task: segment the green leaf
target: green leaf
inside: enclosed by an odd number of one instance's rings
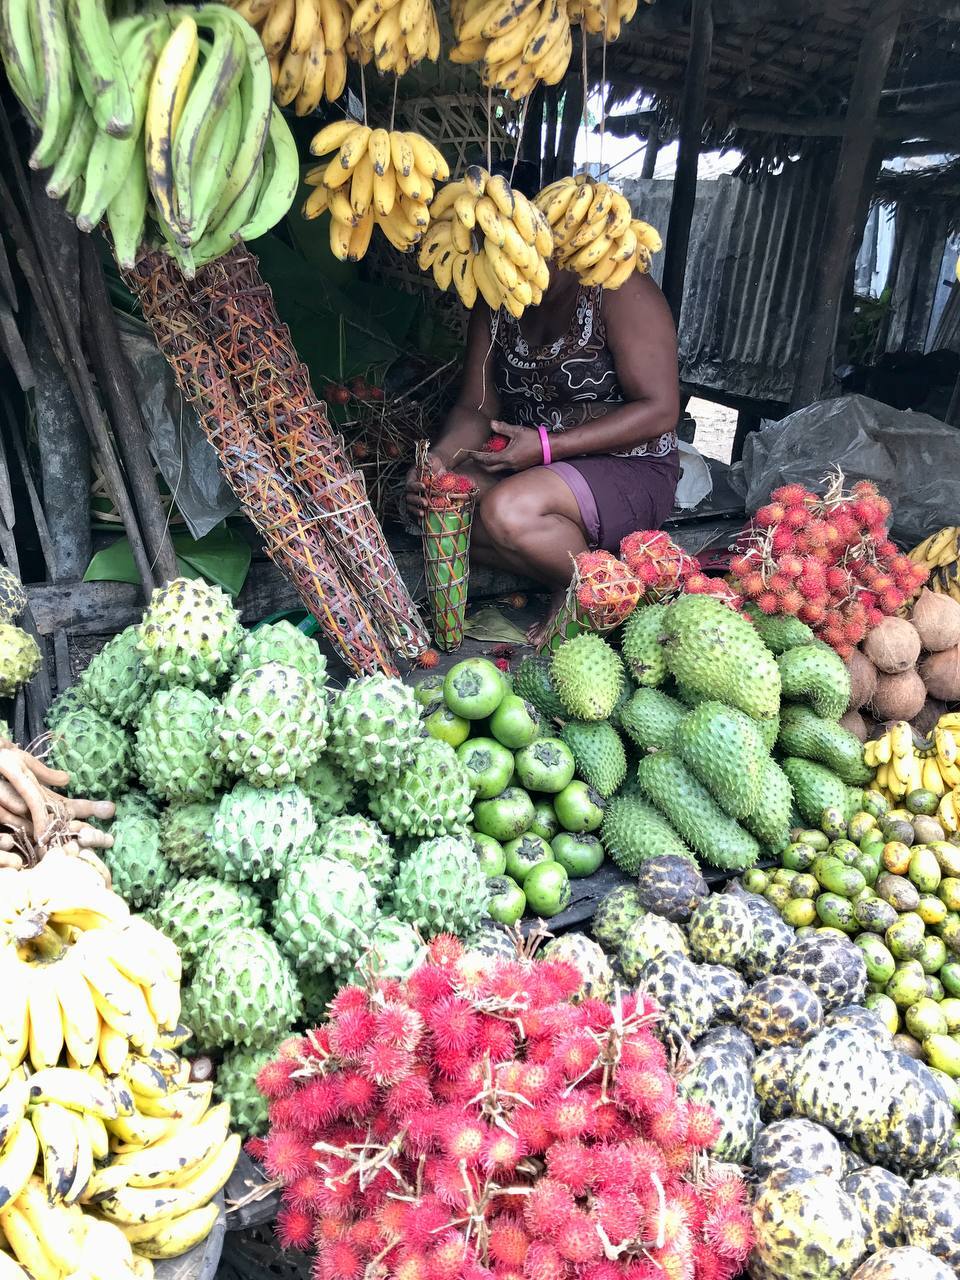
[[[177,558],[178,571],[182,576],[193,577],[200,576],[221,587],[233,596],[238,595],[246,579],[251,559],[251,550],[247,542],[235,534],[225,525],[220,525],[198,541],[183,533],[174,534],[172,541]],[[84,576],[84,581],[109,581],[139,584],[139,578],[128,539],[124,536],[97,553],[92,559]]]
[[[528,643],[525,634],[497,608],[490,606],[469,616],[464,623],[464,635],[474,640],[522,644]]]

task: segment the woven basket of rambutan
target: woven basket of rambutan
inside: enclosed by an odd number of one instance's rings
[[[588,630],[603,634],[616,628],[633,612],[641,599],[642,587],[627,566],[608,551],[585,551],[574,558],[571,582],[563,605],[552,621],[550,630],[539,646],[541,650],[553,651],[565,641]]]
[[[467,476],[444,470],[435,473],[427,466],[428,444],[423,440],[417,447],[417,462],[427,506],[421,521],[425,581],[435,642],[438,648],[448,652],[461,646],[468,593],[470,539],[473,513],[478,491]]]
[[[656,603],[672,599],[682,591],[686,576],[700,571],[698,562],[674,542],[665,532],[656,530],[638,530],[628,535],[621,541],[620,556],[641,586],[644,604]]]
[[[404,981],[370,979],[368,986],[342,988],[329,1005],[329,1022],[306,1036],[290,1038],[257,1078],[269,1102],[270,1128],[248,1148],[283,1188],[276,1228],[282,1246],[314,1251],[316,1280],[729,1280],[739,1274],[753,1246],[751,1215],[739,1170],[712,1163],[705,1154],[721,1128],[710,1107],[685,1099],[655,1034],[657,1008],[643,996],[616,991],[611,1003],[581,997],[581,974],[563,960],[492,957],[465,953],[459,940],[443,934],[430,943],[426,962]]]

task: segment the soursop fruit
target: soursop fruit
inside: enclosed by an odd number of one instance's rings
[[[747,985],[743,978],[733,970],[724,965],[700,964],[698,968],[701,979],[707,988],[715,1005],[715,1019],[719,1021],[735,1021],[741,1004],[748,991]]]
[[[614,978],[611,966],[601,947],[582,933],[567,933],[551,940],[542,949],[538,955],[544,959],[562,961],[570,964],[580,973],[582,980],[581,987],[573,998],[578,1001],[587,997],[606,1001],[612,991]]]
[[[131,772],[130,740],[122,729],[90,707],[81,706],[65,714],[52,734],[49,762],[52,768],[63,770],[70,774],[68,794],[92,799],[107,798],[123,793]]]
[[[890,1249],[883,1249],[867,1258],[853,1274],[850,1280],[903,1280],[907,1277],[911,1280],[955,1280],[956,1272],[942,1263],[926,1250],[909,1246],[902,1246]]]
[[[210,842],[218,805],[213,801],[200,801],[169,806],[160,817],[160,837],[163,854],[182,875],[193,876],[205,874],[215,874]]]
[[[609,717],[609,723],[618,730],[622,729],[621,717],[624,709],[637,690],[637,686],[629,672],[625,671],[624,678],[620,693]]]
[[[217,703],[200,689],[177,687],[157,690],[142,709],[137,727],[134,749],[135,766],[143,786],[154,796],[171,801],[191,801],[210,799],[222,783],[224,772],[221,761],[216,758],[217,738],[220,727],[220,709]]]
[[[427,953],[421,937],[412,926],[393,916],[383,916],[377,922],[367,941],[367,945],[355,968],[343,976],[344,984],[365,984],[372,973],[379,978],[390,978],[403,979],[422,963]]]
[[[666,855],[688,859],[696,865],[694,856],[668,822],[654,807],[638,797],[624,793],[613,798],[606,806],[600,834],[605,851],[619,867],[629,875],[635,875],[646,860]]]
[[[888,1065],[885,1083],[889,1104],[882,1122],[859,1133],[851,1145],[872,1163],[882,1164],[905,1173],[923,1172],[933,1168],[948,1154],[953,1130],[953,1110],[946,1091],[926,1065],[903,1054],[883,1049]]]
[[[766,1050],[755,1058],[753,1068],[753,1084],[764,1118],[768,1121],[785,1119],[793,1115],[793,1102],[791,1088],[791,1079],[800,1046],[785,1046]]]
[[[909,1192],[909,1186],[903,1178],[878,1166],[868,1166],[841,1179],[842,1188],[853,1198],[859,1210],[868,1248],[872,1252],[901,1245],[903,1241],[902,1214],[904,1202]]]
[[[818,643],[815,634],[810,627],[795,616],[774,614],[766,615],[754,604],[748,603],[744,609],[768,649],[774,654],[778,656],[790,649],[805,645],[814,645]]]
[[[20,579],[10,570],[5,566],[0,566],[0,624],[9,624],[14,622],[25,612],[28,602],[26,592]]]
[[[770,1123],[759,1133],[754,1143],[750,1162],[755,1176],[761,1182],[772,1174],[794,1169],[810,1175],[821,1175],[839,1180],[844,1175],[845,1159],[841,1145],[834,1135],[819,1124],[800,1118],[791,1118]]]
[[[618,951],[618,960],[624,976],[631,982],[636,981],[643,966],[649,961],[664,952],[688,955],[687,941],[679,926],[652,914],[647,914],[632,924]]]
[[[760,1184],[753,1212],[755,1247],[753,1259],[766,1269],[761,1273],[781,1280],[846,1280],[866,1254],[866,1242],[857,1206],[834,1179],[821,1174],[810,1176],[804,1172],[783,1170],[771,1176]]]
[[[867,972],[862,951],[849,940],[831,934],[819,933],[799,939],[780,955],[775,972],[799,979],[816,992],[826,1013],[841,1006],[860,1003],[866,994]]]
[[[791,786],[796,806],[804,821],[813,826],[819,826],[825,808],[837,808],[845,817],[853,811],[849,790],[839,777],[830,770],[815,762],[795,757],[787,757],[782,762],[782,768]]]
[[[338,973],[353,967],[367,948],[379,914],[374,891],[367,877],[352,864],[321,856],[307,856],[289,864],[280,878],[273,910],[273,931],[284,952],[297,967],[310,970],[331,969]]]
[[[688,935],[691,951],[698,960],[737,968],[753,946],[754,924],[751,912],[738,897],[714,894],[699,904],[692,914],[688,926]]]
[[[669,670],[697,699],[713,699],[738,708],[749,716],[760,718],[775,715],[779,709],[781,681],[777,663],[750,623],[720,601],[707,595],[684,595],[666,606],[663,622],[663,643]]]
[[[673,746],[679,757],[699,781],[705,786],[722,809],[733,818],[741,819],[753,812],[762,801],[762,785],[765,765],[768,755],[753,720],[736,709],[715,701],[704,701],[684,717],[675,730]]]
[[[636,891],[639,903],[645,909],[676,923],[686,923],[695,909],[709,894],[709,888],[696,866],[690,859],[673,855],[662,855],[644,862],[638,870]]]
[[[569,721],[561,728],[559,736],[571,750],[577,765],[578,776],[603,797],[608,798],[621,786],[626,776],[627,768],[626,754],[622,740],[616,730],[606,721],[585,722]]]
[[[295,668],[275,663],[246,671],[232,684],[223,699],[215,755],[227,772],[259,786],[277,787],[298,779],[316,762],[326,743],[327,709],[322,690]]]
[[[369,792],[368,809],[385,829],[398,836],[435,837],[464,830],[471,821],[474,790],[469,774],[452,746],[447,742],[428,737],[418,742],[412,759],[395,777],[382,781]]]
[[[318,828],[310,801],[296,784],[266,789],[240,783],[221,798],[214,820],[210,843],[211,857],[214,873],[224,880],[255,883],[279,877],[291,862],[312,851]]]
[[[161,828],[158,820],[146,814],[131,814],[113,822],[110,831],[113,838],[113,846],[103,851],[103,858],[111,873],[113,889],[132,907],[138,910],[156,905],[165,890],[176,882],[179,874],[161,852]]]
[[[226,884],[209,875],[192,878],[184,877],[165,892],[154,908],[147,913],[148,919],[174,943],[181,955],[185,971],[191,971],[221,931],[259,926],[264,920],[263,907],[254,892],[247,886]]]
[[[656,604],[636,609],[625,622],[621,635],[621,651],[628,670],[638,685],[652,687],[662,684],[668,675],[666,657],[661,643],[665,606]]]
[[[838,721],[849,705],[851,689],[849,672],[844,662],[834,650],[824,645],[808,645],[793,648],[782,654],[777,660],[781,680],[782,696],[785,702],[800,702],[809,704],[818,716]]]
[[[955,1271],[960,1270],[960,1180],[948,1177],[932,1176],[915,1181],[902,1205],[902,1223],[906,1244],[925,1249]]]
[[[396,860],[389,839],[382,829],[371,819],[358,815],[343,815],[327,821],[317,832],[315,844],[317,851],[324,857],[342,860],[352,864],[365,874],[377,896],[381,895],[391,882],[395,872]]]
[[[197,961],[191,982],[183,994],[182,1020],[194,1033],[198,1046],[208,1049],[231,1044],[248,1048],[265,1048],[271,1046],[291,1028],[301,1014],[302,1002],[292,968],[273,939],[260,928],[235,928],[218,932],[215,946],[208,948]]]
[[[234,665],[234,679],[246,672],[273,662],[293,667],[319,687],[327,681],[327,662],[316,641],[288,621],[282,620],[275,623],[265,624],[243,634]]]
[[[130,626],[109,640],[105,646],[91,661],[79,679],[80,695],[86,703],[106,717],[124,725],[133,725],[156,686],[156,678],[144,667],[139,649],[139,627]]]
[[[373,783],[392,777],[410,761],[423,734],[418,705],[412,689],[396,679],[380,674],[351,681],[332,703],[330,719],[330,757],[354,780]]]
[[[0,697],[11,697],[37,673],[42,660],[39,647],[34,637],[21,628],[10,624],[0,624]]]
[[[816,994],[802,982],[786,976],[775,975],[760,980],[751,989],[742,1002],[738,1016],[739,1024],[760,1049],[764,1049],[803,1042],[816,1033],[822,1025],[822,1008]]]
[[[637,747],[644,751],[666,749],[672,745],[677,727],[688,713],[687,707],[660,689],[639,688],[620,711],[620,723],[625,733]]]
[[[781,852],[789,841],[793,810],[793,791],[789,778],[775,761],[769,758],[764,762],[761,789],[762,800],[754,812],[744,819],[744,826],[761,844],[775,854]]]
[[[342,768],[326,756],[321,756],[298,778],[298,784],[310,800],[318,826],[330,819],[346,812],[350,808],[354,795],[355,785]]]
[[[783,920],[774,907],[761,896],[753,894],[744,894],[741,900],[753,916],[754,926],[753,945],[742,961],[741,968],[751,980],[759,979],[776,969],[781,957],[796,942],[795,933]]]
[[[631,885],[622,885],[612,890],[599,901],[591,923],[591,931],[595,940],[608,951],[616,951],[622,943],[633,924],[645,914],[637,889]]]
[[[311,971],[300,969],[295,973],[303,1004],[303,1021],[309,1027],[316,1026],[327,1020],[327,1007],[340,985],[337,979],[330,971],[324,970]]]
[[[550,658],[538,655],[527,655],[520,663],[513,675],[513,689],[515,694],[533,705],[535,709],[545,716],[552,719],[566,718],[567,712],[557,693],[550,669]]]
[[[874,771],[864,764],[863,746],[857,737],[835,721],[818,716],[812,709],[801,704],[786,704],[781,711],[778,747],[783,755],[816,761],[831,770],[847,784],[862,786],[872,780]]]
[[[696,1044],[693,1067],[678,1081],[678,1091],[690,1100],[705,1103],[712,1107],[721,1126],[721,1132],[708,1152],[718,1160],[739,1164],[747,1163],[754,1142],[761,1127],[759,1108],[752,1084],[752,1061],[748,1042],[746,1051],[739,1047],[733,1039],[711,1031]],[[720,1028],[721,1033],[731,1032],[743,1039],[747,1039],[732,1028]]]
[[[214,687],[232,669],[243,635],[238,612],[228,596],[218,587],[198,579],[178,578],[154,591],[140,626],[139,647],[145,668],[158,682],[167,686]]]
[[[608,719],[617,701],[624,679],[623,662],[614,649],[597,634],[584,633],[562,643],[551,658],[551,675],[559,697],[568,715],[584,721],[596,721]]]
[[[643,797],[657,808],[691,848],[717,867],[730,870],[742,870],[754,865],[760,855],[760,848],[755,838],[719,807],[707,789],[698,781],[677,756],[666,750],[642,758],[637,767],[636,780]]]
[[[637,976],[637,986],[660,1005],[662,1021],[657,1025],[663,1029],[669,1038],[675,1033],[685,1040],[694,1040],[703,1034],[715,1016],[715,1005],[696,965],[681,953],[663,951],[642,965]]]
[[[480,867],[474,845],[468,837],[447,836],[427,840],[418,845],[401,865],[394,884],[393,911],[397,917],[418,929],[427,938],[446,931],[463,937],[476,930],[485,912],[488,895],[486,880]]]
[[[218,1101],[230,1103],[231,1126],[245,1136],[259,1136],[266,1132],[268,1125],[268,1101],[256,1088],[256,1078],[261,1069],[276,1057],[278,1045],[274,1044],[267,1048],[252,1049],[234,1048],[227,1051],[217,1068],[214,1090]]]

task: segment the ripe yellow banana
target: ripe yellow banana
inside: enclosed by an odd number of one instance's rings
[[[31,1105],[47,1102],[57,1103],[71,1110],[90,1113],[105,1120],[114,1120],[123,1112],[128,1115],[133,1115],[133,1100],[128,1091],[109,1086],[104,1082],[97,1080],[92,1072],[83,1073],[60,1067],[54,1067],[35,1072],[28,1080]]]
[[[29,1099],[29,1090],[25,1080],[20,1074],[11,1077],[0,1091],[0,1156],[1,1158],[11,1137],[24,1120]]]
[[[34,1170],[40,1154],[40,1145],[34,1128],[28,1120],[22,1120],[11,1133],[0,1156],[0,1211],[16,1201]]]
[[[174,1189],[125,1187],[103,1200],[100,1205],[101,1212],[109,1220],[122,1225],[136,1226],[183,1214],[208,1203],[227,1181],[237,1161],[242,1141],[239,1134],[231,1134],[221,1147],[215,1159],[192,1178]]]
[[[216,1204],[209,1204],[165,1221],[155,1235],[137,1244],[137,1251],[142,1255],[152,1259],[160,1259],[178,1257],[187,1252],[208,1236],[217,1220],[220,1210]]]
[[[76,1235],[73,1215],[61,1205],[50,1203],[39,1178],[34,1177],[29,1179],[16,1203],[17,1208],[42,1244],[44,1251],[64,1273],[71,1274],[79,1268],[81,1260],[81,1249]]]
[[[79,1160],[79,1135],[82,1127],[80,1117],[58,1104],[52,1103],[42,1103],[33,1107],[30,1113],[30,1120],[39,1141],[43,1164],[43,1180],[47,1195],[51,1202],[66,1201],[77,1179]]]
[[[28,997],[30,1023],[29,1036],[29,1053],[32,1064],[39,1069],[54,1066],[59,1059],[64,1047],[64,1039],[59,1004],[52,974],[52,966],[37,966],[30,967]]]
[[[183,14],[158,59],[149,91],[145,121],[145,143],[149,186],[158,214],[173,236],[178,232],[177,207],[173,176],[173,151],[175,134],[186,102],[199,53],[198,23],[188,14]]]
[[[47,1252],[33,1228],[17,1205],[10,1204],[0,1211],[0,1228],[14,1254],[33,1280],[62,1280],[63,1271]]]

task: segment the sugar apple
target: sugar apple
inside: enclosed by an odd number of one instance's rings
[[[351,681],[335,698],[331,707],[330,730],[330,755],[351,779],[371,783],[392,779],[413,757],[417,742],[423,735],[418,706],[412,689],[397,679],[381,675],[375,675]]]
[[[432,738],[418,742],[412,759],[395,777],[381,782],[369,792],[368,809],[385,829],[399,836],[433,837],[463,831],[471,821],[474,790],[470,777],[453,747],[447,742]]]
[[[263,666],[245,671],[230,687],[223,699],[215,756],[228,773],[261,787],[277,787],[296,780],[311,768],[326,745],[327,709],[322,690],[295,668],[268,662]]]
[[[332,969],[338,972],[351,968],[365,951],[378,916],[375,892],[365,874],[349,863],[320,856],[308,856],[289,864],[280,878],[273,914],[273,930],[285,953],[297,967],[311,970]]]
[[[318,826],[330,819],[346,812],[351,806],[354,794],[355,784],[340,767],[325,755],[315,761],[298,779],[298,784],[311,801]]]
[[[631,982],[636,981],[644,965],[663,952],[669,952],[688,955],[687,939],[678,925],[653,914],[646,914],[632,925],[618,951],[618,960],[624,976]]]
[[[697,959],[710,963],[722,964],[736,969],[753,947],[754,925],[752,914],[744,903],[734,896],[713,894],[701,902],[692,913],[687,927],[691,951]]]
[[[755,1048],[748,1036],[733,1025],[723,1024],[713,1027],[695,1043],[696,1054],[730,1054],[752,1071],[752,1066],[756,1058]]]
[[[539,952],[540,958],[564,961],[574,966],[582,976],[581,986],[574,999],[589,998],[607,1000],[613,988],[613,971],[601,947],[584,934],[571,932],[552,939]]]
[[[382,829],[371,819],[360,815],[342,815],[325,822],[318,830],[315,842],[316,851],[324,857],[345,860],[363,871],[377,896],[381,895],[392,881],[396,866],[396,859],[389,839]]]
[[[131,788],[118,798],[115,804],[114,822],[131,813],[146,814],[155,818],[160,818],[160,808],[156,800],[145,792],[137,788]]]
[[[223,780],[223,768],[215,753],[220,722],[219,704],[199,689],[177,687],[156,691],[141,711],[136,733],[134,753],[136,769],[145,788],[154,796],[171,801],[205,800],[213,796]]]
[[[402,979],[408,976],[425,958],[426,950],[422,939],[413,927],[393,916],[381,916],[368,939],[366,948],[352,971],[343,973],[343,983],[365,985],[371,976]]]
[[[842,1181],[843,1188],[853,1199],[859,1209],[868,1248],[872,1252],[885,1248],[893,1248],[903,1243],[902,1213],[904,1201],[909,1193],[909,1186],[903,1178],[878,1166],[867,1167],[844,1177]]]
[[[640,904],[648,910],[677,923],[686,923],[695,909],[710,893],[706,883],[693,860],[673,855],[663,855],[644,861],[637,872],[637,894]]]
[[[144,667],[139,649],[139,628],[131,625],[108,641],[104,647],[91,661],[79,679],[80,694],[86,703],[106,717],[124,725],[133,725],[156,687],[156,678]]]
[[[764,1051],[755,1058],[753,1068],[753,1084],[764,1118],[769,1121],[785,1119],[793,1114],[793,1102],[791,1090],[791,1078],[800,1046],[786,1045]]]
[[[584,721],[599,721],[608,719],[618,699],[624,680],[624,668],[622,659],[608,643],[595,633],[584,633],[562,643],[552,656],[550,673],[561,702],[569,715]]]
[[[599,901],[591,923],[591,931],[596,941],[608,951],[618,950],[633,923],[646,913],[640,902],[637,890],[633,885],[624,885],[613,889]]]
[[[761,1181],[777,1172],[797,1169],[812,1176],[821,1175],[839,1180],[844,1175],[845,1161],[841,1145],[834,1135],[822,1126],[804,1119],[790,1118],[768,1124],[758,1135],[754,1143],[750,1162],[756,1178]]]
[[[297,981],[303,1003],[303,1021],[309,1027],[317,1026],[327,1020],[327,1007],[340,985],[336,977],[328,970],[309,971],[300,968],[296,973]]]
[[[664,951],[644,963],[637,976],[637,985],[660,1006],[662,1018],[661,1026],[669,1037],[675,1033],[685,1040],[695,1040],[708,1028],[715,1014],[715,1007],[708,988],[695,965],[682,953]]]
[[[906,1276],[911,1280],[955,1280],[956,1272],[942,1263],[926,1250],[909,1245],[895,1248],[885,1248],[867,1258],[853,1274],[850,1280],[903,1280]]]
[[[51,737],[50,766],[70,773],[69,794],[94,799],[111,797],[122,794],[131,772],[130,740],[122,729],[89,707],[82,706],[64,715]]]
[[[215,946],[207,948],[197,961],[191,983],[183,992],[182,1020],[194,1033],[198,1046],[207,1049],[230,1045],[256,1049],[269,1047],[292,1027],[301,1014],[302,1002],[293,971],[273,938],[260,928],[233,928],[218,932]]]
[[[230,599],[220,588],[198,579],[178,578],[154,591],[141,623],[139,645],[145,668],[165,686],[213,687],[231,670],[243,635],[238,613]]]
[[[724,965],[700,964],[698,968],[700,979],[707,988],[715,1007],[715,1019],[719,1021],[735,1021],[743,1000],[747,993],[747,985],[743,978],[733,970]]]
[[[487,884],[479,863],[475,847],[469,838],[447,836],[422,841],[400,867],[394,886],[393,912],[402,920],[416,927],[428,938],[444,931],[465,936],[477,929],[484,914],[488,896]]]
[[[840,1005],[825,1014],[824,1027],[836,1028],[859,1029],[873,1035],[887,1048],[891,1048],[893,1041],[892,1034],[884,1024],[876,1011],[861,1005]]]
[[[217,1068],[214,1090],[219,1100],[230,1104],[231,1127],[245,1136],[254,1137],[265,1133],[268,1126],[268,1101],[256,1088],[256,1078],[260,1070],[277,1056],[277,1043],[269,1047],[256,1049],[234,1048],[227,1051]]]
[[[131,814],[113,822],[110,831],[113,838],[112,848],[103,851],[104,860],[111,874],[113,889],[133,907],[137,909],[154,906],[163,894],[178,878],[178,873],[161,852],[161,828],[158,820],[146,814]]]
[[[190,970],[210,948],[210,943],[223,930],[259,926],[264,918],[263,908],[253,891],[246,886],[226,884],[210,876],[183,878],[164,893],[155,907],[148,914],[150,921],[178,946],[185,970]]]
[[[846,1280],[866,1254],[866,1243],[857,1206],[834,1179],[821,1174],[811,1175],[802,1170],[777,1172],[760,1184],[752,1213],[756,1240],[754,1257],[766,1270],[763,1274],[795,1280]]]
[[[848,939],[820,932],[814,935],[796,940],[780,957],[775,971],[801,980],[814,990],[827,1012],[841,1005],[861,1003],[866,991],[867,973],[863,952]]]
[[[775,975],[761,980],[752,987],[742,1001],[738,1015],[738,1023],[760,1049],[764,1049],[803,1042],[816,1033],[822,1025],[822,1009],[818,996],[805,984],[791,977]]]
[[[746,1163],[761,1125],[760,1113],[752,1084],[752,1050],[747,1038],[733,1028],[721,1028],[722,1035],[711,1031],[697,1043],[693,1067],[679,1080],[679,1090],[684,1096],[712,1107],[721,1125],[721,1130],[709,1153],[719,1160],[740,1164]],[[737,1037],[747,1043],[745,1048],[738,1043]]]
[[[193,876],[215,873],[211,850],[211,836],[218,803],[212,801],[197,801],[169,806],[160,817],[161,847],[166,858],[182,875]]]
[[[15,622],[23,613],[27,606],[27,595],[19,578],[5,566],[0,566],[0,624],[9,624]]]
[[[244,633],[238,649],[233,672],[234,678],[269,663],[278,663],[295,668],[319,687],[325,683],[327,676],[327,661],[316,641],[285,619],[274,623],[265,624]]]
[[[280,876],[291,862],[312,851],[317,827],[310,801],[299,787],[291,783],[281,787],[259,788],[240,782],[220,799],[209,842],[213,873],[224,880],[255,883]]]
[[[12,697],[22,685],[28,682],[38,671],[42,661],[39,647],[34,637],[19,627],[9,624],[0,624],[0,697]]]
[[[51,734],[57,729],[65,716],[71,712],[88,705],[79,684],[75,684],[66,689],[53,699],[46,716],[46,727]]]

